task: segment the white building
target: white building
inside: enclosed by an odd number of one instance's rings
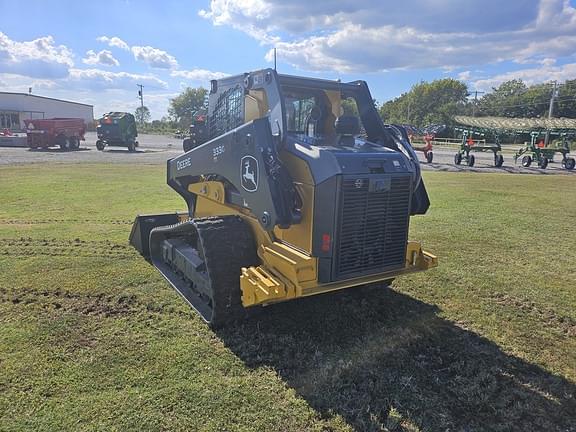
[[[25,130],[24,119],[75,118],[83,118],[88,128],[92,130],[94,122],[93,106],[85,104],[57,99],[25,93],[0,92],[0,130],[7,128],[16,132]]]

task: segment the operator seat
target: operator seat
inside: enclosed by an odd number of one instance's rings
[[[355,137],[360,134],[360,122],[357,116],[344,115],[346,116],[340,116],[336,119],[334,124],[337,137],[337,144],[340,146],[346,146],[353,147],[355,143]]]

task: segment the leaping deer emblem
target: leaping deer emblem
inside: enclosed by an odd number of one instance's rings
[[[249,171],[250,166],[250,162],[247,160],[246,160],[244,165],[245,169],[243,176],[246,181],[250,180],[254,185],[256,184],[255,181],[254,172]]]
[[[243,170],[242,174],[243,186],[246,190],[250,191],[254,191],[258,188],[257,179],[257,160],[250,156],[245,156],[243,159]],[[251,164],[251,158],[255,162]]]

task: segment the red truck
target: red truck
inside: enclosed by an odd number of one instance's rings
[[[51,119],[42,119],[24,120],[27,130],[27,142],[29,147],[33,149],[40,148],[46,148],[55,146],[59,146],[62,150],[77,150],[80,146],[80,140],[85,140],[84,136],[86,131],[86,126],[84,120],[79,118],[53,118]]]

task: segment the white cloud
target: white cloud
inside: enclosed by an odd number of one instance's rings
[[[177,59],[165,51],[149,46],[133,46],[131,49],[135,59],[146,63],[153,68],[162,69],[176,69],[178,65]]]
[[[110,50],[102,50],[97,53],[92,50],[86,51],[86,58],[82,59],[82,62],[86,64],[93,65],[119,66],[119,62],[113,55]]]
[[[178,69],[178,63],[175,57],[163,50],[149,46],[134,46],[130,47],[125,41],[117,37],[99,36],[97,40],[107,44],[112,47],[117,47],[126,50],[131,51],[135,59],[143,62],[154,68],[161,69]]]
[[[130,48],[128,44],[124,41],[118,37],[114,36],[114,37],[101,36],[96,38],[97,41],[105,43],[112,47],[116,47],[125,50],[129,50]]]
[[[65,45],[56,45],[53,36],[46,36],[35,39],[31,41],[18,42],[10,39],[6,34],[0,32],[0,71],[6,73],[10,73],[39,78],[61,78],[67,76],[69,70],[74,64],[72,52]]]
[[[335,0],[327,1],[293,0],[289,1],[281,0],[211,0],[208,10],[199,10],[199,15],[210,20],[216,25],[232,25],[238,28],[245,29],[252,26],[270,33],[281,31],[297,34],[326,29],[334,30],[347,23],[360,24],[367,28],[373,28],[400,23],[404,26],[421,29],[427,32],[433,31],[441,32],[484,31],[490,32],[510,30],[515,25],[521,27],[536,19],[538,15],[538,4],[532,0],[510,0],[506,2],[499,0],[484,0],[480,2],[464,2],[460,0],[443,0],[439,1],[419,0],[404,0],[400,2],[386,2],[385,7],[380,0]]]
[[[209,81],[215,79],[220,79],[230,75],[226,73],[220,72],[216,72],[203,69],[194,69],[190,70],[176,70],[171,72],[171,77],[179,77],[184,78],[189,80],[200,81]]]
[[[463,81],[468,81],[471,79],[472,73],[470,70],[466,70],[468,71],[463,71],[459,73],[458,72],[457,78],[458,80]]]
[[[380,0],[333,0],[329,2],[313,2],[306,0],[212,0],[209,9],[199,11],[200,15],[218,25],[228,25],[243,31],[265,44],[276,45],[279,59],[302,69],[344,72],[372,72],[390,69],[462,68],[480,64],[508,61],[533,63],[548,58],[576,55],[576,10],[568,0],[512,0],[505,2],[498,0],[485,0],[481,2],[409,0],[398,2],[386,2],[385,8]],[[273,55],[269,52],[266,57],[269,62]]]
[[[143,74],[134,74],[126,72],[113,72],[97,69],[71,69],[68,83],[74,86],[95,90],[110,89],[134,88],[135,84],[141,84],[159,88],[167,88],[167,83],[158,78],[153,75]]]
[[[6,74],[0,73],[0,87],[11,92],[28,92],[29,87],[32,87],[33,91],[42,90],[57,88],[57,80],[31,78],[26,76],[7,73]]]
[[[551,66],[555,64],[556,63],[556,59],[550,58],[545,58],[541,60],[540,59],[539,63],[545,66]]]
[[[552,81],[563,82],[567,80],[571,80],[576,78],[576,63],[572,63],[559,66],[546,66],[519,70],[497,75],[489,78],[479,79],[472,82],[476,89],[484,91],[491,91],[493,87],[497,87],[504,82],[514,79],[520,79],[529,85]]]

